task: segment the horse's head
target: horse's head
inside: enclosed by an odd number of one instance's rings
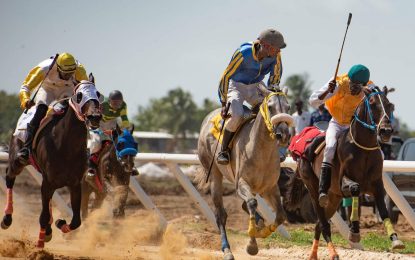
[[[121,130],[117,125],[116,129],[112,131],[112,136],[115,146],[116,153],[117,159],[123,168],[125,172],[130,173],[132,172],[134,165],[134,158],[138,152],[137,144],[133,138],[132,134],[134,130],[134,124],[130,131],[127,129]]]
[[[101,104],[103,100],[103,96],[97,90],[94,83],[91,81],[87,81],[83,80],[75,87],[74,94],[70,100],[70,104],[75,111],[79,119],[85,122],[88,128],[97,129],[100,125],[100,121],[102,117],[100,104]],[[93,80],[93,79],[90,74],[90,79]]]
[[[261,90],[265,97],[260,109],[262,116],[263,116],[268,129],[271,133],[279,142],[280,145],[285,146],[289,143],[290,137],[289,129],[293,124],[293,120],[292,116],[288,114],[289,110],[289,104],[286,97],[288,90],[286,86],[282,90],[278,88],[274,91],[270,91],[266,89],[261,86]]]
[[[385,86],[382,91],[377,87],[365,89],[365,100],[366,114],[367,127],[375,131],[379,136],[382,142],[388,142],[390,139],[393,132],[392,123],[393,117],[394,105],[388,100],[387,96],[388,92],[394,91],[394,89],[389,89]]]

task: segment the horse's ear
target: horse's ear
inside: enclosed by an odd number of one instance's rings
[[[384,92],[386,96],[390,93],[394,92],[395,90],[395,88],[389,88],[385,85],[383,88],[383,92]]]
[[[119,136],[120,135],[122,134],[122,130],[120,128],[118,124],[116,124],[116,128],[115,129]]]
[[[130,134],[133,134],[135,126],[133,125],[135,124],[131,124]]]
[[[89,77],[89,81],[95,84],[95,79],[92,73],[90,73],[88,79]]]
[[[289,94],[288,93],[288,87],[286,86],[284,86],[282,90],[282,91],[284,94],[285,95]]]
[[[82,100],[83,96],[82,92],[78,92],[76,96],[76,102],[79,104]]]

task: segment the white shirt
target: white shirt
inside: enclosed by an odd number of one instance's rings
[[[294,120],[295,126],[295,133],[296,135],[300,133],[305,127],[309,126],[311,119],[311,113],[307,111],[303,111],[301,115],[298,115],[298,112],[293,113],[292,115]]]

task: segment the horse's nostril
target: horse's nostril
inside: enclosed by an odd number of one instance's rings
[[[281,133],[277,133],[276,136],[277,139],[280,140],[282,139],[282,134]]]

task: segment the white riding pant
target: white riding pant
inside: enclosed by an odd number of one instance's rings
[[[91,154],[96,153],[100,151],[102,146],[102,142],[106,140],[111,140],[111,138],[103,133],[101,134],[94,131],[90,131],[90,152]],[[101,121],[100,124],[100,129],[104,131],[106,130],[110,130],[116,127],[117,121],[117,119],[113,119],[106,122]]]
[[[327,163],[332,164],[336,150],[338,137],[339,137],[340,132],[349,128],[349,125],[342,125],[337,122],[333,117],[329,122],[328,129],[327,127],[325,139],[326,143],[324,154],[323,162]]]
[[[226,126],[226,129],[231,132],[235,132],[240,124],[243,122],[243,117],[244,113],[243,106],[243,102],[245,101],[253,107],[262,101],[264,98],[261,91],[259,89],[259,85],[264,83],[261,82],[247,85],[242,83],[230,80],[229,85],[227,96],[227,102],[230,102],[230,112],[231,116]]]
[[[73,95],[73,86],[63,87],[51,88],[44,86],[42,86],[39,90],[36,95],[35,100],[36,105],[43,104],[44,104],[48,106],[54,101],[67,97],[69,97]]]

